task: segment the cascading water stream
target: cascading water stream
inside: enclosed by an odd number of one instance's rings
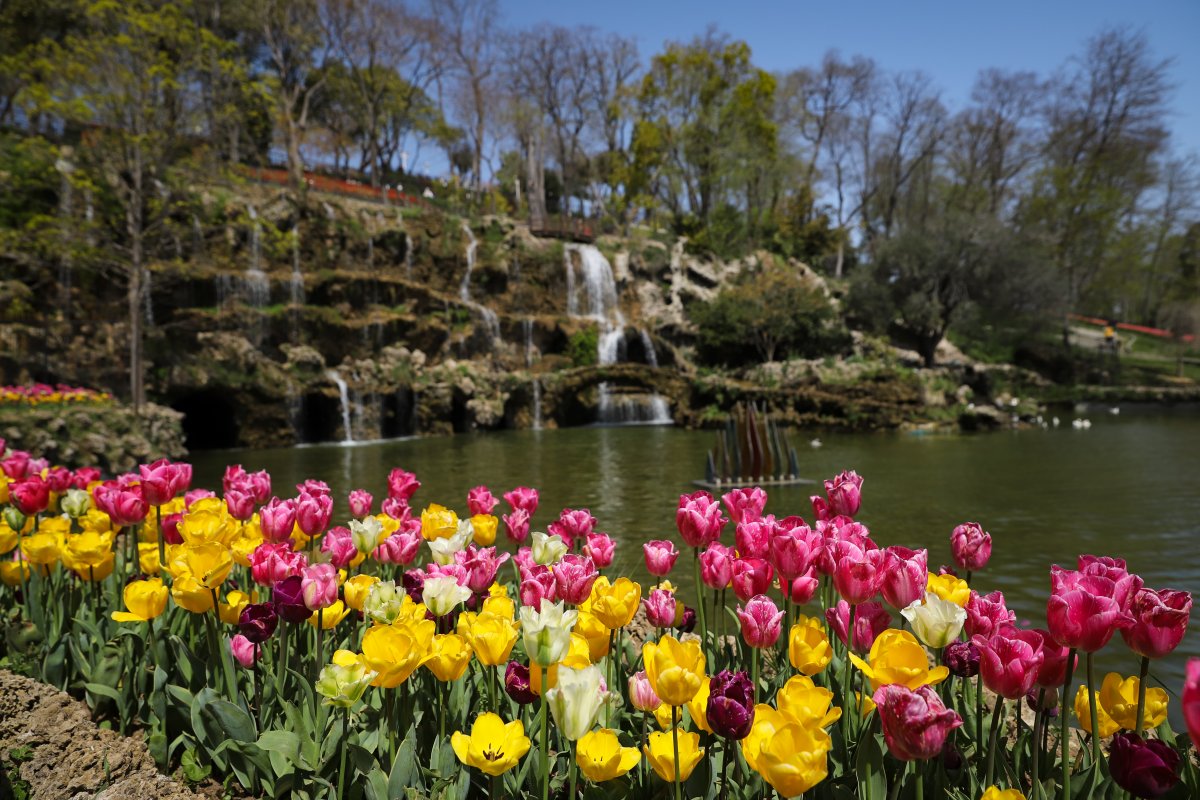
[[[531,381],[532,411],[532,426],[534,430],[540,430],[542,426],[542,411],[540,378],[534,376]],[[525,318],[522,323],[525,342],[524,343],[525,362],[527,369],[531,368],[534,361],[534,349],[532,340],[533,324],[533,318]]]
[[[354,443],[351,417],[351,412],[348,386],[346,382],[337,371],[331,369],[326,372],[326,376],[335,383],[339,391],[340,407],[344,434],[343,443]]]
[[[502,342],[498,317],[492,309],[471,299],[470,282],[476,259],[478,241],[465,220],[462,224],[462,228],[467,238],[467,243],[465,251],[466,269],[460,285],[460,297],[461,301],[479,315],[488,334],[492,349],[495,350]]]

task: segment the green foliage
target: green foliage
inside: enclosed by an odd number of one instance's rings
[[[772,264],[755,273],[745,275],[735,284],[722,290],[714,299],[690,308],[690,315],[698,327],[698,347],[704,361],[736,366],[755,360],[772,361],[779,357],[816,357],[843,349],[846,343],[846,333],[835,320],[832,307],[822,291],[789,267]]]
[[[599,328],[594,325],[590,325],[571,334],[568,340],[566,353],[574,367],[592,366],[597,362],[599,339]]]

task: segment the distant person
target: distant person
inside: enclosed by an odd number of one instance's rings
[[[1118,343],[1115,331],[1115,322],[1110,319],[1104,328],[1104,336],[1106,349],[1115,354],[1117,353]]]

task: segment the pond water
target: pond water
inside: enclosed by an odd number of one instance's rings
[[[994,538],[992,562],[973,582],[978,591],[1002,590],[1020,620],[1043,626],[1051,562],[1072,567],[1079,552],[1125,558],[1150,587],[1200,591],[1200,408],[1125,407],[1115,416],[1105,408],[1089,408],[1090,430],[1073,429],[1069,413],[1059,428],[974,435],[859,434],[820,433],[822,447],[809,447],[812,432],[791,431],[805,477],[819,479],[852,468],[865,477],[861,519],[878,543],[930,548],[930,566],[950,562],[949,534],[958,522],[980,521]],[[335,492],[335,519],[344,519],[346,492],[360,486],[383,498],[388,470],[398,465],[416,473],[422,482],[413,506],[437,502],[465,512],[467,490],[486,483],[497,497],[518,484],[537,487],[542,497],[533,528],[543,530],[564,507],[587,507],[618,542],[615,568],[646,582],[640,542],[675,536],[674,512],[679,494],[693,491],[715,434],[664,427],[638,426],[507,432],[373,443],[353,446],[324,445],[275,450],[206,451],[193,454],[197,486],[218,487],[226,463],[270,471],[280,494],[308,476],[326,480]],[[1193,627],[1179,651],[1151,670],[1172,694],[1171,717],[1178,730],[1178,698],[1186,657],[1200,655],[1200,632]],[[811,520],[809,497],[818,487],[803,485],[770,490],[767,511],[778,516],[797,514]],[[1136,666],[1118,636],[1097,658],[1097,679],[1113,669],[1136,675]],[[690,555],[677,565],[675,583],[691,586]]]

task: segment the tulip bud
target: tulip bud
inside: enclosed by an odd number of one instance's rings
[[[505,525],[505,534],[510,541],[520,544],[526,541],[530,532],[530,516],[524,509],[517,508],[510,514],[503,515],[502,519]]]
[[[338,598],[337,569],[334,565],[327,563],[318,563],[305,568],[302,574],[302,593],[305,605],[312,611],[330,607]]]
[[[782,630],[781,622],[784,614],[771,599],[764,595],[757,595],[747,602],[744,608],[739,605],[736,611],[741,627],[743,638],[749,646],[759,648],[771,647],[777,642]]]
[[[1123,732],[1115,735],[1110,744],[1108,765],[1114,782],[1136,797],[1153,799],[1161,796],[1176,786],[1180,780],[1181,759],[1178,753],[1166,743],[1157,739],[1143,739],[1133,733]]]
[[[506,694],[520,705],[529,705],[537,699],[537,694],[533,692],[530,686],[530,672],[528,667],[516,661],[509,661],[506,668],[504,685]]]
[[[27,516],[14,506],[7,506],[3,512],[3,517],[5,522],[8,527],[15,531],[20,531],[24,528]]]
[[[395,467],[388,475],[388,493],[390,498],[408,502],[413,494],[420,488],[421,484],[414,474]]]
[[[86,491],[73,488],[68,490],[61,500],[60,503],[62,510],[72,518],[77,519],[85,515],[91,506],[90,498]]]
[[[348,496],[348,503],[352,516],[360,519],[370,515],[373,502],[373,498],[370,493],[362,489],[355,489],[350,492]]]
[[[990,559],[992,543],[990,535],[983,530],[982,526],[974,522],[968,522],[955,527],[951,537],[951,547],[954,560],[960,569],[971,572],[982,570]]]
[[[331,564],[338,569],[345,569],[358,554],[351,532],[347,528],[339,526],[329,530],[322,539],[320,551],[328,556]]]
[[[244,668],[251,668],[256,664],[259,657],[259,645],[253,643],[240,633],[231,638],[230,643],[230,650],[235,660]]]
[[[568,546],[560,537],[552,536],[539,532],[534,532],[531,550],[535,563],[545,566],[549,566],[559,561],[568,550]]]
[[[689,495],[681,495],[676,514],[676,524],[682,538],[689,547],[705,547],[716,542],[728,520],[722,516],[720,504],[706,491],[701,490]]]
[[[238,625],[239,634],[253,644],[260,644],[270,638],[276,629],[278,621],[278,617],[273,607],[265,602],[257,604],[249,604],[243,608],[239,618]]]
[[[727,739],[740,740],[749,735],[754,720],[755,702],[755,692],[750,679],[744,671],[733,672],[722,670],[711,678],[706,710],[706,719],[713,733]]]
[[[518,510],[522,510],[526,513],[527,518],[531,518],[536,512],[539,500],[539,496],[536,489],[525,487],[518,487],[502,495],[514,511]]]
[[[571,554],[563,557],[553,568],[556,585],[556,593],[558,597],[574,605],[579,605],[587,600],[597,576],[597,571],[592,561],[585,556]]]
[[[303,580],[300,575],[292,575],[273,585],[273,602],[276,612],[280,618],[289,623],[298,623],[307,620],[313,613],[304,601]]]
[[[952,675],[962,678],[969,678],[978,675],[980,666],[980,656],[978,648],[969,641],[955,641],[946,646],[943,652],[943,662]]]
[[[583,548],[583,554],[592,560],[597,569],[604,569],[612,564],[615,548],[615,541],[606,534],[597,532],[587,534],[586,543]]]
[[[662,701],[655,692],[644,670],[636,673],[629,678],[628,684],[630,700],[635,709],[643,712],[652,713],[662,705]]]
[[[946,708],[933,687],[925,685],[913,690],[901,684],[885,684],[875,691],[873,698],[880,716],[885,740],[891,754],[902,761],[927,760],[940,754],[949,733],[962,725],[962,719],[955,711]]]
[[[438,618],[447,615],[471,596],[471,589],[460,585],[453,577],[445,576],[439,576],[425,579],[422,589],[422,599],[427,608]]]
[[[647,569],[651,575],[658,577],[664,577],[670,573],[678,559],[679,553],[673,542],[666,540],[652,540],[643,545],[644,556]]]
[[[658,628],[671,627],[675,624],[677,603],[674,593],[661,589],[655,589],[648,593],[644,601],[644,605],[649,623]]]

